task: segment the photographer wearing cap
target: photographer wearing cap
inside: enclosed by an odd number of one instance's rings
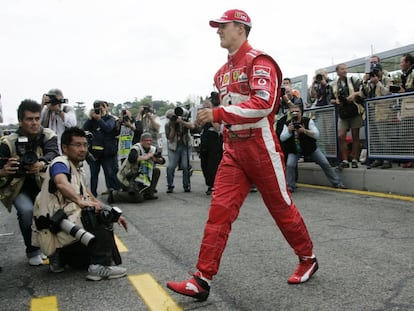
[[[51,130],[47,128],[43,128],[40,123],[41,105],[35,101],[27,99],[22,101],[18,109],[17,114],[19,122],[19,129],[15,132],[2,138],[0,146],[0,200],[10,212],[13,204],[17,211],[17,217],[26,248],[26,254],[29,260],[29,264],[34,266],[42,264],[41,252],[38,247],[32,246],[32,233],[31,229],[33,212],[33,206],[36,196],[40,191],[42,180],[41,175],[46,169],[48,165],[59,153],[56,134]]]
[[[63,156],[58,157],[53,160],[46,174],[42,189],[36,199],[34,210],[33,237],[33,242],[40,247],[45,254],[49,255],[51,271],[56,273],[63,272],[66,263],[75,267],[89,266],[87,279],[91,280],[112,279],[126,276],[126,269],[118,266],[122,261],[114,239],[113,223],[117,222],[127,230],[127,221],[121,216],[121,212],[118,208],[106,206],[94,197],[86,186],[82,176],[82,164],[88,154],[88,144],[85,132],[77,127],[73,127],[64,131],[61,138]],[[79,230],[84,227],[88,232],[93,234],[89,240],[80,240],[72,235],[73,231]],[[56,216],[62,214],[57,225],[64,219],[68,219],[69,223],[73,225],[69,232],[60,227],[54,229]]]
[[[154,195],[160,175],[160,169],[156,167],[156,164],[164,164],[165,160],[160,151],[152,145],[152,134],[147,132],[142,134],[141,137],[140,142],[132,146],[128,156],[127,160],[123,162],[117,176],[124,190],[128,193],[128,197],[123,196],[121,192],[114,193],[114,200],[118,202],[118,196],[122,196],[119,198],[121,202],[134,200],[141,203],[144,200],[153,200],[159,198]],[[123,201],[122,198],[126,198]]]
[[[65,129],[71,127],[76,126],[77,123],[75,111],[74,111],[73,107],[67,105],[63,105],[64,103],[68,103],[68,101],[63,95],[62,91],[59,89],[51,89],[48,93],[43,95],[42,100],[41,125],[45,128],[49,128],[53,130],[56,134],[58,140],[59,152],[61,152],[60,147],[60,138],[62,134]]]
[[[104,173],[107,190],[119,190],[119,184],[116,178],[116,176],[118,169],[118,161],[117,157],[118,151],[117,137],[118,133],[117,128],[117,122],[116,118],[108,113],[108,105],[107,101],[97,100],[94,103],[94,108],[90,110],[89,119],[83,124],[83,129],[92,133],[91,147],[89,145],[89,150],[96,160],[88,162],[91,172],[90,187],[93,195],[97,197],[97,190],[99,174],[101,166],[102,166]]]
[[[287,181],[290,191],[293,192],[296,188],[296,169],[298,161],[301,156],[308,156],[320,166],[331,183],[336,188],[345,188],[340,178],[330,164],[326,157],[317,146],[316,141],[319,137],[320,133],[313,120],[306,117],[302,117],[302,110],[298,107],[292,107],[290,111],[282,132],[280,136],[281,141],[287,154],[286,169]]]

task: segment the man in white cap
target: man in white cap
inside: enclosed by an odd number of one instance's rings
[[[223,138],[225,151],[216,176],[214,185],[215,191],[211,201],[209,216],[205,227],[197,264],[197,270],[190,279],[179,282],[168,282],[167,287],[178,293],[203,301],[208,298],[212,279],[218,272],[220,261],[230,233],[232,224],[236,219],[252,184],[257,186],[272,217],[299,258],[299,264],[296,270],[288,279],[289,284],[298,284],[306,281],[318,270],[318,264],[313,252],[313,244],[303,220],[292,199],[286,183],[283,153],[273,128],[275,115],[278,109],[278,104],[281,94],[282,74],[276,62],[268,55],[251,47],[247,40],[252,25],[250,17],[243,11],[235,9],[225,12],[221,18],[210,21],[210,26],[217,29],[222,47],[229,51],[228,61],[219,69],[214,78],[219,94],[221,105],[214,109],[201,109],[197,115],[197,122],[200,126],[208,122],[215,122],[224,124]]]

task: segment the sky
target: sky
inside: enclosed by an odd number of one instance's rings
[[[213,0],[205,1],[185,0],[1,0],[0,5],[0,92],[5,124],[17,122],[17,107],[23,99],[29,98],[40,102],[43,94],[53,88],[60,88],[71,105],[81,101],[91,108],[94,100],[101,99],[118,104],[151,95],[152,99],[172,102],[197,101],[200,96],[207,97],[213,89],[213,75],[227,59],[227,50],[221,48],[216,29],[209,27],[209,20],[219,18],[225,10],[237,8],[247,12],[253,23],[249,39],[250,45],[271,55],[278,63],[285,77],[293,77],[307,74],[309,80],[317,69],[414,43],[414,38],[409,30],[412,26],[408,11],[413,12],[414,2],[406,0],[399,1],[394,9],[389,2],[382,4],[372,1],[348,0],[344,2],[329,1]]]

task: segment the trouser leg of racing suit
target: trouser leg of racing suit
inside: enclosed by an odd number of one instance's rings
[[[215,182],[216,191],[212,198],[209,216],[205,228],[198,259],[197,268],[206,277],[211,279],[218,271],[222,254],[226,245],[231,226],[238,216],[240,208],[253,182],[257,186],[271,215],[289,244],[298,256],[311,256],[313,245],[306,227],[300,214],[287,191],[283,160],[279,153],[274,152],[275,148],[273,144],[273,152],[268,153],[264,144],[259,145],[246,139],[231,151],[231,146],[226,145],[224,154],[218,170]]]

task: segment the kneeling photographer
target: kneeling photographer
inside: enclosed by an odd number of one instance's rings
[[[331,183],[336,188],[345,188],[340,178],[328,161],[326,157],[317,146],[316,141],[319,137],[320,133],[313,120],[306,117],[302,117],[302,113],[300,107],[292,107],[289,112],[289,115],[282,132],[280,136],[280,140],[282,145],[286,151],[287,155],[286,171],[288,187],[291,193],[296,189],[296,168],[298,161],[301,156],[309,156],[320,166]]]
[[[156,164],[164,164],[165,160],[162,156],[152,144],[153,142],[151,133],[145,132],[141,135],[140,142],[132,146],[128,156],[127,160],[123,162],[120,169],[117,174],[118,179],[125,192],[121,192],[117,191],[112,193],[112,198],[114,201],[129,202],[142,202],[144,199],[149,200],[157,199],[158,197],[154,195],[160,175],[160,169],[156,167]]]
[[[63,272],[66,264],[79,268],[88,266],[87,279],[95,281],[122,277],[126,275],[126,269],[118,266],[122,261],[114,239],[113,223],[117,222],[127,230],[127,222],[121,215],[121,211],[115,207],[105,206],[93,196],[90,190],[86,188],[82,172],[82,164],[87,155],[88,145],[85,131],[73,126],[63,132],[61,139],[63,155],[56,158],[51,163],[40,192],[36,199],[33,215],[33,244],[38,245],[45,254],[49,256],[50,262],[50,271],[55,272]]]

